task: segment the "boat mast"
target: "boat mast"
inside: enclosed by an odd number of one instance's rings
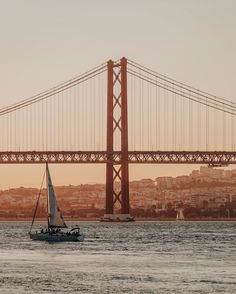
[[[29,233],[31,233],[31,232],[35,219],[38,207],[41,194],[42,194],[42,190],[45,176],[46,172],[44,170],[44,173],[42,181],[38,195],[35,207],[32,221]]]

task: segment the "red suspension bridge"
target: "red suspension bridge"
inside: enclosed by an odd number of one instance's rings
[[[154,71],[133,61],[123,58],[117,61],[109,61],[81,75],[41,93],[4,108],[0,109],[0,126],[1,130],[0,147],[0,163],[4,164],[17,163],[101,163],[106,164],[106,214],[111,216],[116,212],[121,213],[124,217],[129,218],[129,174],[128,167],[129,163],[204,164],[218,166],[236,163],[235,138],[235,125],[236,103],[199,90]]]

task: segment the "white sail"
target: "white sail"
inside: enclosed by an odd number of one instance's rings
[[[179,218],[180,220],[184,220],[184,218],[183,209],[180,209],[179,214]]]
[[[181,208],[182,209],[178,209],[176,217],[176,220],[184,220],[184,218],[183,209]]]
[[[64,228],[62,227],[67,227],[65,223],[60,210],[57,204],[54,189],[52,183],[51,178],[48,167],[48,165],[46,165],[47,179],[47,188],[48,206],[48,226],[51,227],[59,227]]]

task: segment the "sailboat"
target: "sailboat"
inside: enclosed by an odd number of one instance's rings
[[[82,242],[84,239],[84,235],[80,233],[80,228],[77,226],[70,230],[64,231],[63,229],[67,228],[67,227],[57,203],[55,194],[48,166],[46,162],[46,167],[47,191],[47,209],[48,213],[47,222],[47,229],[41,229],[41,231],[32,233],[32,229],[34,222],[39,202],[39,198],[41,194],[42,186],[41,187],[37,201],[31,226],[29,233],[31,239],[40,241],[59,242],[67,241]]]
[[[183,209],[181,208],[177,210],[176,220],[180,221],[178,220],[184,220],[184,218]]]

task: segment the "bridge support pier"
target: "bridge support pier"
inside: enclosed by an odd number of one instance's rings
[[[123,57],[121,60],[115,63],[111,60],[108,61],[107,66],[108,78],[107,82],[108,86],[107,91],[107,147],[108,161],[106,165],[106,212],[102,220],[105,221],[129,221],[133,220],[129,213],[129,181],[128,158],[128,124],[127,89],[127,59]],[[121,150],[121,162],[115,162],[113,156],[113,150]]]

